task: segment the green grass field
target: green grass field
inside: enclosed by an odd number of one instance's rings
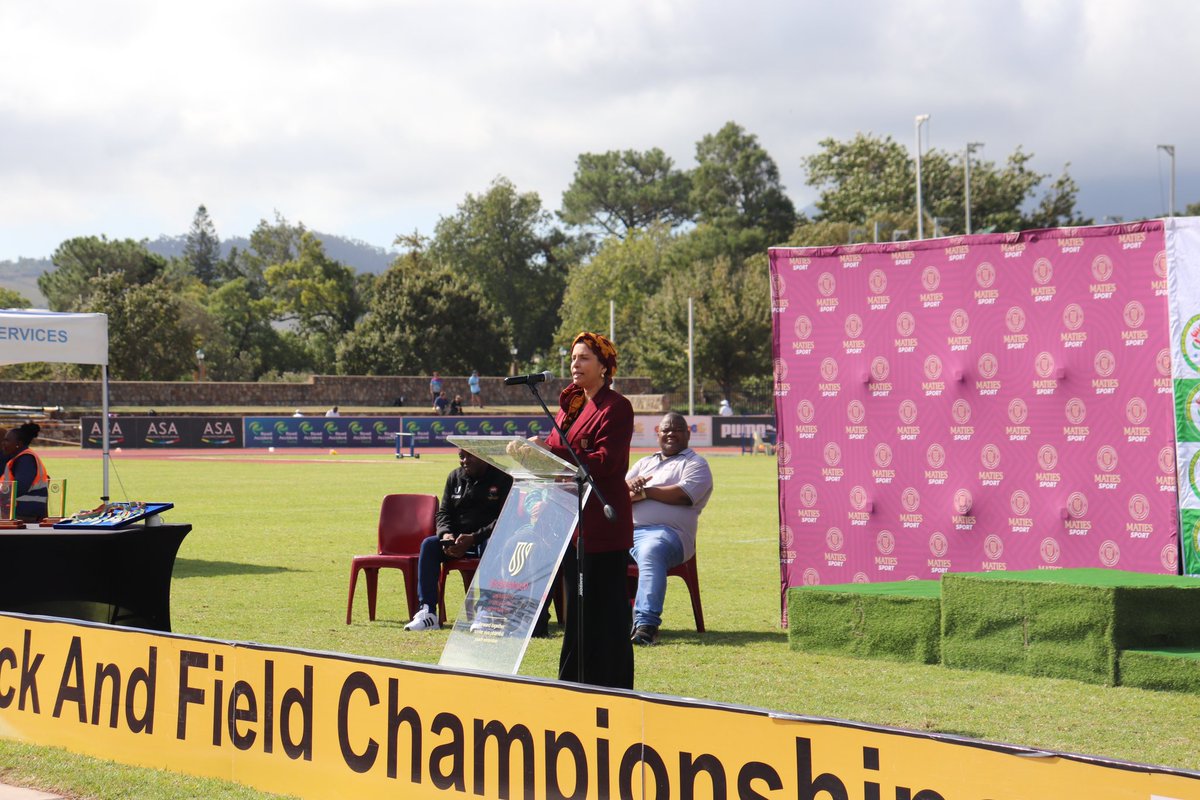
[[[637,690],[796,712],[1200,770],[1192,729],[1200,713],[1200,696],[1088,684],[792,651],[780,623],[775,460],[767,458],[718,454],[709,457],[717,487],[701,522],[698,559],[708,632],[697,635],[683,582],[670,580],[661,645],[637,650]],[[439,493],[454,458],[427,452],[419,461],[382,455],[214,457],[202,460],[147,460],[114,456],[113,498],[175,502],[167,520],[193,524],[175,566],[172,599],[173,629],[179,633],[430,663],[439,659],[447,632],[407,633],[401,576],[381,573],[379,619],[367,622],[365,587],[360,583],[352,626],[344,625],[350,556],[372,552],[380,497],[391,492]],[[44,787],[82,798],[236,798],[265,796],[241,787],[109,764],[53,750],[0,740],[0,780]],[[91,506],[100,493],[100,459],[55,458],[52,450],[46,457],[52,476],[69,478],[69,507]],[[521,673],[552,678],[556,670],[561,631],[552,625],[552,639],[531,642]],[[462,599],[461,583],[451,582],[447,599],[452,611]]]

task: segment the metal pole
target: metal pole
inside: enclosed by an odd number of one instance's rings
[[[1175,149],[1175,145],[1158,145],[1158,149],[1165,151],[1169,155],[1171,162],[1169,206],[1168,217],[1173,217],[1175,214],[1176,196]]]
[[[101,500],[106,503],[110,500],[109,483],[110,442],[109,391],[108,368],[105,363],[102,367],[102,454],[103,470],[102,493]]]
[[[921,125],[930,119],[930,115],[925,114],[915,116],[916,150],[916,194],[917,216],[917,240],[923,239],[923,219],[921,162],[922,158],[921,145]]]
[[[610,325],[609,338],[615,345],[616,341],[615,332],[615,300],[610,299],[609,320]]]
[[[689,416],[695,415],[694,404],[694,303],[693,298],[688,297],[688,355],[689,377]]]

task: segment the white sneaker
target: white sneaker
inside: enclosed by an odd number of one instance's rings
[[[421,606],[410,622],[404,626],[405,630],[414,631],[440,629],[441,625],[436,615],[431,612],[429,608],[425,606]]]

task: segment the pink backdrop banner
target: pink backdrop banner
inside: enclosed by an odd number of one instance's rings
[[[778,248],[770,250],[778,433],[781,573],[784,586],[936,578],[943,572],[1101,567],[1175,574],[1178,561],[1173,402],[1167,308],[1166,255],[1161,221],[1134,224],[828,248]]]

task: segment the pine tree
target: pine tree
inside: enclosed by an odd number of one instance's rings
[[[198,207],[194,216],[191,228],[187,236],[184,251],[184,259],[191,267],[194,274],[206,285],[213,285],[217,280],[219,273],[220,251],[220,242],[214,225],[203,204]]]

